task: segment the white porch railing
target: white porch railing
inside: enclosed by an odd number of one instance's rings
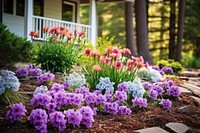
[[[38,33],[39,35],[38,40],[45,40],[44,35],[42,30],[45,25],[46,27],[51,28],[61,26],[65,26],[69,31],[73,33],[75,29],[79,32],[81,31],[85,31],[85,37],[89,39],[90,42],[91,40],[91,26],[82,24],[60,20],[49,18],[37,16],[33,16],[33,26],[32,24],[33,28],[32,31],[34,31]]]

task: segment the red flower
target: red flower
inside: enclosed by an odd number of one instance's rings
[[[46,26],[43,27],[43,31],[44,33],[48,32],[48,27]]]
[[[101,54],[100,53],[98,50],[93,50],[92,53],[93,56],[96,57],[100,57]]]
[[[80,37],[81,36],[85,36],[85,31],[82,31],[78,33]]]
[[[106,60],[105,56],[100,56],[100,61],[102,64],[106,64]]]
[[[134,68],[134,65],[133,60],[129,59],[128,58],[126,66],[127,70],[130,70]]]
[[[97,72],[102,70],[100,66],[98,65],[94,65],[93,67],[93,71],[96,71]]]
[[[107,66],[109,63],[110,65],[111,59],[110,57],[109,57],[107,57],[105,58]]]
[[[90,56],[91,54],[91,49],[86,49],[85,48],[84,53],[86,56]]]
[[[130,55],[131,53],[130,49],[126,48],[124,48],[121,52],[122,54],[126,54]]]
[[[120,69],[124,66],[123,65],[121,61],[116,61],[114,64],[114,68],[119,69]]]
[[[28,34],[32,37],[34,37],[38,38],[39,36],[39,34],[37,32],[33,31],[32,31]]]
[[[73,37],[72,33],[70,33],[68,32],[67,36],[68,40],[72,39]]]

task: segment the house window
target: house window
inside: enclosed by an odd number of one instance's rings
[[[24,16],[25,0],[17,0],[16,3],[16,15],[23,16]]]
[[[13,0],[4,0],[4,12],[6,13],[13,14]]]
[[[39,16],[43,16],[43,9],[44,1],[42,0],[34,0],[34,8],[33,6],[34,10],[34,15]]]
[[[62,13],[62,20],[73,22],[77,21],[76,20],[76,14],[77,4],[72,2],[64,1],[63,0]]]

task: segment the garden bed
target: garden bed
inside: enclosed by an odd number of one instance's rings
[[[182,123],[186,125],[190,128],[190,132],[200,132],[200,108],[196,102],[187,94],[182,93],[178,99],[173,100],[173,106],[167,111],[155,106],[149,106],[146,108],[142,109],[137,113],[134,112],[130,115],[104,115],[100,114],[94,117],[95,121],[92,126],[92,127],[88,129],[84,127],[75,128],[69,127],[65,128],[65,132],[95,132],[100,133],[104,132],[117,133],[117,132],[124,133],[130,133],[134,132],[134,130],[157,126],[167,130],[165,126],[168,122],[178,122]],[[22,124],[12,124],[5,119],[6,112],[11,108],[0,103],[0,131],[3,133],[27,133],[34,132],[34,127],[28,123]],[[25,96],[26,100],[25,104],[29,113],[31,109],[30,100],[32,97],[32,93],[38,85],[36,79],[31,79],[27,80],[20,80],[21,85],[19,91]],[[189,114],[180,112],[177,110],[185,105],[191,105],[194,109],[194,111]],[[63,83],[62,77],[58,74],[56,74],[55,82],[59,83]],[[53,128],[50,125],[47,131],[50,133],[59,132]]]

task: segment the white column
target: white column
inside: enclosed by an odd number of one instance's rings
[[[25,11],[24,15],[25,13],[24,20],[25,18],[24,23],[25,21],[24,26],[24,37],[28,39],[29,41],[31,38],[29,35],[29,34],[32,30],[32,26],[33,22],[32,17],[33,19],[33,0],[25,0]]]
[[[97,26],[96,13],[96,0],[90,0],[90,18],[91,32],[91,42],[93,46],[96,46],[97,30]]]

